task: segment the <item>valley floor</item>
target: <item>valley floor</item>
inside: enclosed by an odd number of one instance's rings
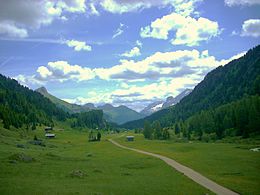
[[[212,194],[209,191],[168,166],[160,160],[130,151],[126,151],[116,147],[104,138],[99,142],[87,142],[88,135],[86,132],[68,131],[55,131],[56,139],[45,139],[43,129],[39,129],[24,136],[24,133],[13,130],[11,131],[0,128],[0,194],[76,194],[178,194]],[[46,146],[37,145],[33,145],[27,142],[34,138],[34,135],[43,140]]]
[[[260,169],[260,153],[251,151],[249,149],[259,147],[259,144],[239,144],[217,143],[203,143],[197,142],[181,143],[177,143],[173,141],[148,140],[143,138],[143,135],[139,134],[128,134],[135,136],[135,142],[127,142],[124,136],[118,137],[116,136],[112,139],[125,146],[150,152],[168,157],[198,172],[212,180],[240,194],[253,195],[260,194],[260,181],[259,177]]]
[[[260,153],[248,150],[256,145],[227,144],[219,143],[175,143],[171,141],[166,141],[144,140],[143,136],[135,134],[135,142],[125,142],[125,134],[117,135],[106,135],[102,134],[102,142],[88,142],[88,133],[84,132],[68,130],[62,131],[55,130],[56,139],[45,139],[43,128],[38,127],[37,131],[24,132],[16,130],[7,130],[0,127],[0,194],[101,194],[175,194],[192,195],[213,194],[211,192],[172,168],[159,159],[119,148],[110,143],[107,139],[112,138],[123,145],[163,155],[173,159],[191,168],[218,183],[241,194],[260,194],[260,182],[259,178],[260,166]],[[35,134],[38,139],[42,139],[45,146],[37,145],[33,145],[29,143],[34,137]]]
[[[224,195],[237,195],[239,194],[218,184],[211,180],[210,180],[204,176],[188,167],[185,166],[177,162],[170,158],[157,154],[145,151],[124,146],[111,139],[109,139],[110,142],[119,147],[125,149],[132,151],[133,151],[160,159],[173,168],[186,176],[202,186],[217,194]]]

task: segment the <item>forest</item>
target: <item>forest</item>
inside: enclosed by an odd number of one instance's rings
[[[244,138],[252,137],[260,134],[260,96],[249,96],[237,101],[220,106],[214,109],[205,110],[198,113],[190,117],[184,121],[179,121],[173,125],[173,129],[175,130],[175,134],[179,134],[182,133],[183,137],[190,139],[195,137],[196,139],[205,141],[212,140],[220,139],[224,137],[242,136]]]
[[[19,128],[23,127],[34,130],[37,125],[54,126],[54,120],[60,121],[64,121],[68,120],[71,124],[72,127],[84,127],[89,128],[104,127],[105,123],[102,111],[93,110],[88,112],[84,112],[76,114],[70,114],[59,108],[47,98],[39,93],[19,84],[16,80],[8,78],[0,74],[0,119],[2,119],[4,126],[4,128],[8,129],[12,126]]]

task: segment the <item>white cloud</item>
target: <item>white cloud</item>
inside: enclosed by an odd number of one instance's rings
[[[93,79],[95,76],[94,72],[90,69],[86,67],[82,67],[78,65],[70,65],[68,62],[64,61],[58,61],[54,62],[50,62],[45,66],[41,66],[37,69],[37,73],[39,73],[34,77],[41,81],[58,81],[63,82],[67,80],[71,80],[80,81]]]
[[[125,28],[127,28],[127,26],[121,23],[120,24],[118,28],[117,28],[112,37],[113,39],[119,36],[123,33]]]
[[[84,13],[86,10],[86,6],[85,1],[87,0],[61,0],[63,1],[58,1],[56,6],[59,8],[64,9],[66,11],[73,13]]]
[[[244,22],[242,26],[242,29],[241,36],[246,36],[257,37],[255,38],[260,37],[260,19],[251,19],[244,21]]]
[[[44,25],[48,25],[52,23],[54,19],[59,19],[63,20],[66,18],[63,14],[70,13],[84,13],[86,10],[85,0],[53,0],[55,1],[47,0],[28,0],[24,1],[18,0],[7,0],[5,1],[1,1],[0,12],[0,23],[2,27],[0,33],[6,36],[23,38],[28,36],[28,30],[33,29],[37,29]]]
[[[231,36],[235,36],[240,34],[240,33],[234,30],[233,30],[231,34]]]
[[[93,70],[99,78],[107,80],[114,79],[112,80],[136,81],[141,79],[152,80],[157,80],[161,78],[166,78],[181,77],[193,74],[200,75],[205,75],[207,72],[220,65],[220,61],[216,60],[214,56],[210,56],[207,51],[200,52],[196,50],[179,50],[172,52],[157,52],[141,61],[125,60],[121,60],[119,65],[116,65],[110,68],[99,68]]]
[[[196,19],[189,16],[185,16],[174,13],[159,18],[152,22],[150,26],[148,26],[141,28],[140,35],[141,37],[146,38],[150,37],[152,38],[168,40],[170,32],[175,32],[175,37],[171,41],[172,44],[177,45],[182,45],[193,46],[198,45],[202,41],[207,41],[214,37],[218,36],[221,31],[219,29],[218,23],[202,17]]]
[[[33,85],[43,86],[46,83],[43,81],[41,81],[34,76],[36,75],[31,76],[27,76],[20,74],[12,78],[16,80],[21,84],[27,87],[29,87],[28,84]]]
[[[0,34],[2,34],[6,35],[10,37],[13,37],[24,38],[28,36],[28,33],[26,29],[17,27],[13,22],[2,21],[2,23],[0,20]]]
[[[44,66],[40,66],[37,70],[37,71],[39,74],[39,76],[40,74],[42,78],[45,79],[50,76],[52,75],[52,73],[49,69]]]
[[[101,91],[96,95],[97,91],[91,91],[84,97],[76,97],[72,99],[64,99],[67,101],[72,103],[83,104],[91,102],[96,104],[105,103],[112,103],[116,105],[124,104],[134,109],[141,109],[152,101],[165,98],[171,95],[175,96],[182,90],[185,88],[191,88],[201,81],[208,72],[220,65],[224,65],[233,60],[243,56],[245,52],[235,55],[228,59],[217,60],[214,56],[211,56],[207,50],[200,52],[196,50],[177,50],[179,51],[167,52],[158,52],[144,59],[145,60],[135,61],[121,60],[120,64],[109,68],[102,68],[92,69],[76,65],[70,65],[68,62],[64,61],[49,62],[46,66],[40,66],[37,70],[37,74],[31,76],[19,75],[15,78],[20,82],[25,85],[28,83],[42,85],[48,82],[57,81],[62,82],[71,80],[78,82],[97,78],[107,80],[113,80],[113,82],[117,82],[117,89],[106,91],[105,90]]]
[[[95,15],[99,16],[100,15],[99,11],[98,11],[93,3],[90,3],[89,5],[91,13],[94,15]]]
[[[225,65],[232,61],[241,57],[245,55],[246,53],[246,51],[242,52],[233,56],[232,57],[228,59],[224,59],[219,62],[219,65]]]
[[[169,6],[174,9],[176,13],[179,13],[183,15],[189,15],[194,12],[194,8],[197,3],[202,1],[204,0],[101,0],[100,3],[101,7],[105,10],[112,13],[121,14],[129,12],[134,12],[153,7],[162,7]]]
[[[195,78],[200,78],[213,69],[220,65],[223,65],[234,59],[242,56],[244,52],[233,57],[227,60],[217,60],[214,56],[210,56],[207,50],[200,52],[196,50],[180,50],[172,52],[158,52],[140,61],[126,60],[121,60],[119,65],[112,66],[111,68],[98,68],[92,69],[78,65],[70,65],[68,62],[64,61],[49,62],[46,66],[40,66],[37,70],[37,74],[29,77],[37,79],[41,82],[46,81],[56,81],[63,82],[69,80],[80,81],[84,81],[98,78],[104,80],[112,80],[127,83],[132,83],[132,81],[139,82],[145,82],[146,80],[155,81],[160,81],[161,79],[182,78],[190,77]],[[128,86],[124,85],[123,89]]]
[[[91,46],[86,44],[86,42],[74,40],[68,40],[65,42],[69,47],[73,47],[75,51],[80,51],[82,50],[87,51],[91,51],[92,49],[92,47]]]
[[[141,41],[137,40],[136,41],[136,45],[141,48],[142,48],[143,45]]]
[[[231,7],[232,6],[247,6],[256,5],[260,5],[260,1],[258,0],[225,0],[225,4]]]
[[[131,58],[131,57],[140,56],[141,55],[140,50],[138,47],[135,47],[129,51],[127,51],[122,54],[121,55],[121,56]]]

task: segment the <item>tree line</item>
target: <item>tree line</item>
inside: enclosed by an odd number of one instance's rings
[[[214,109],[205,110],[198,113],[190,117],[184,121],[181,120],[172,125],[176,135],[182,134],[183,137],[190,139],[195,137],[197,140],[221,139],[228,136],[242,136],[243,138],[252,137],[260,134],[260,96],[256,95],[257,96],[249,96],[245,97],[240,100],[220,106]]]
[[[170,139],[170,134],[168,130],[164,128],[162,128],[159,121],[155,121],[151,126],[150,122],[146,121],[144,127],[143,133],[144,137],[148,139],[152,139],[165,140]]]

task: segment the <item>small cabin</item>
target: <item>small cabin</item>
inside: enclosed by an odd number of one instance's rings
[[[45,131],[52,131],[54,129],[51,127],[45,127]]]
[[[134,136],[126,136],[126,140],[129,141],[134,141]]]
[[[45,136],[47,138],[55,138],[55,134],[50,133],[46,133]]]

